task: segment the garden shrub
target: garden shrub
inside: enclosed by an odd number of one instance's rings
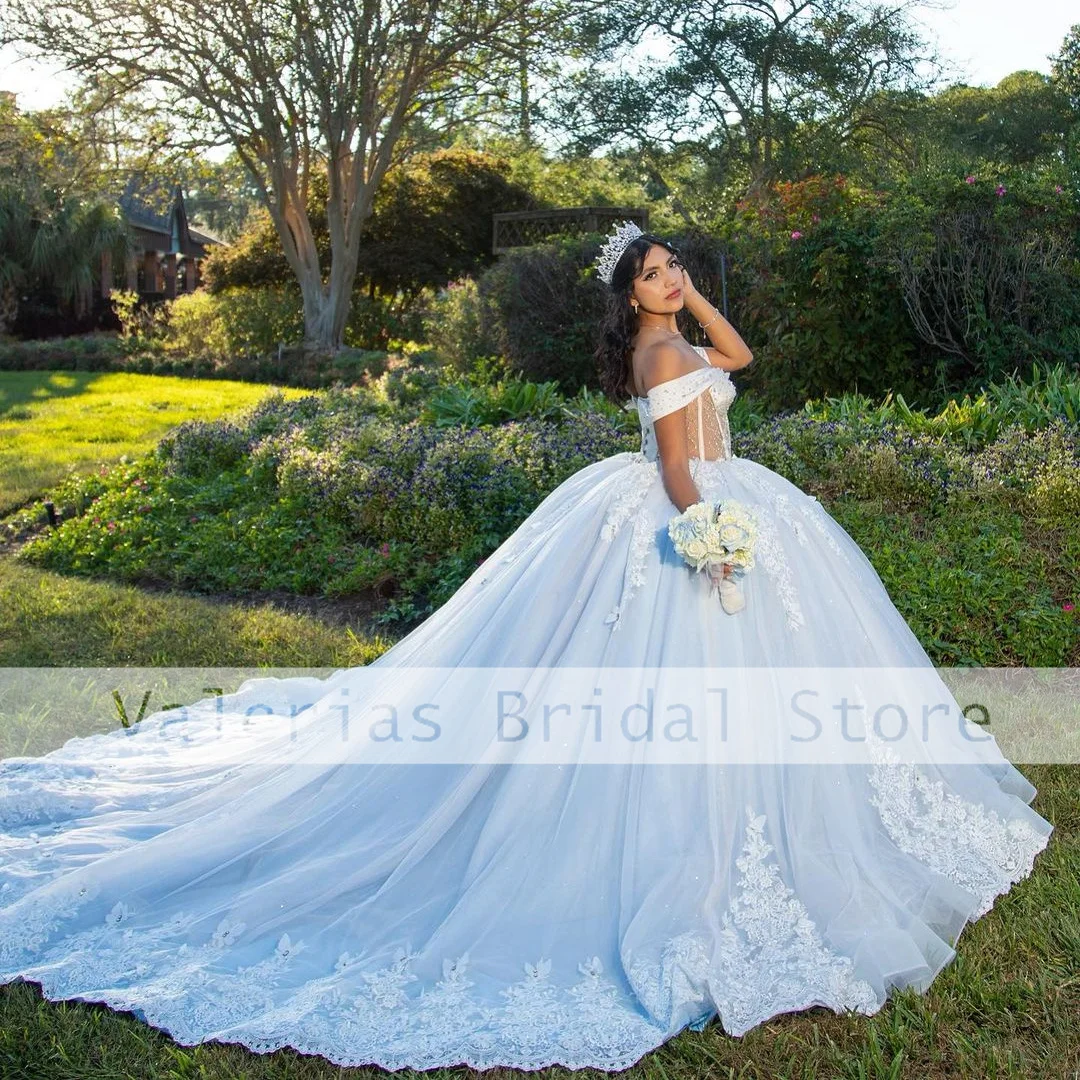
[[[1080,364],[1080,212],[1068,192],[1041,168],[985,164],[966,176],[930,169],[908,176],[889,197],[878,216],[875,263],[887,269],[933,362],[932,380],[941,393],[971,392],[1014,371],[1026,382],[1034,362]]]
[[[594,263],[606,236],[594,234],[583,236],[558,236],[544,243],[510,251],[473,282],[467,279],[451,283],[430,302],[426,317],[426,335],[443,360],[461,372],[479,358],[495,354],[503,356],[510,372],[530,382],[556,382],[563,393],[574,395],[584,387],[598,388],[594,357],[608,287],[596,276]],[[719,297],[720,245],[716,240],[694,233],[672,237],[684,258],[696,284],[707,293]],[[685,310],[677,318],[688,340],[706,344],[707,339]]]
[[[451,585],[446,573],[465,574],[509,533],[554,485],[589,462],[634,445],[634,439],[603,417],[567,416],[560,424],[532,417],[493,428],[439,427],[385,413],[384,404],[373,391],[350,388],[285,403],[279,391],[230,420],[182,423],[145,458],[86,480],[72,480],[60,526],[27,542],[20,556],[41,565],[80,573],[105,573],[129,580],[161,580],[208,592],[280,587],[335,594],[389,584],[405,595],[391,611],[395,616],[427,610]]]
[[[131,356],[139,350],[139,344],[111,333],[93,333],[58,338],[25,340],[10,338],[0,340],[0,370],[15,371],[65,370],[80,371],[110,371],[123,367]]]
[[[490,311],[485,312],[485,303],[481,298],[477,280],[468,277],[448,283],[428,300],[423,313],[424,338],[430,343],[440,358],[455,371],[462,372],[468,370],[475,360],[497,353],[497,345],[491,334],[492,316]]]
[[[801,407],[806,400],[852,390],[876,399],[890,391],[925,402],[926,378],[921,376],[919,344],[891,274],[873,261],[878,217],[887,198],[886,193],[863,190],[843,177],[818,177],[778,184],[760,199],[742,199],[724,227],[733,252],[729,286],[736,327],[756,355],[746,381],[772,412]]]
[[[379,621],[411,623],[440,605],[558,483],[588,464],[639,446],[635,420],[605,400],[592,412],[584,396],[552,417],[526,416],[506,422],[438,426],[389,401],[379,384],[364,388],[336,388],[289,402],[276,390],[244,412],[216,422],[179,424],[146,458],[66,481],[52,497],[62,520],[58,528],[41,531],[41,503],[13,515],[7,532],[39,531],[20,551],[20,557],[55,570],[175,584],[207,592],[242,592],[278,588],[340,597],[375,588],[384,599]],[[1059,416],[1032,430],[1003,413],[992,435],[970,442],[963,426],[934,425],[935,419],[846,397],[764,420],[751,429],[733,428],[734,453],[757,461],[828,501],[844,526],[870,537],[885,529],[915,531],[904,543],[923,543],[923,533],[987,529],[988,560],[1017,533],[1046,546],[1047,567],[1031,566],[1035,584],[1013,567],[997,595],[1039,594],[1015,619],[1039,619],[1040,645],[1004,611],[1010,656],[1059,663],[1076,648],[1075,630],[1044,610],[1052,592],[1075,588],[1075,576],[1059,538],[1073,535],[1080,478],[1080,428]],[[981,595],[966,577],[949,578],[949,552],[936,551],[942,587],[954,588],[968,606]],[[887,561],[897,536],[887,531],[887,544],[875,552],[896,586],[913,587],[903,568]],[[951,649],[937,623],[923,627],[943,655]],[[955,650],[965,660],[982,656],[986,642],[972,641]],[[980,547],[972,540],[963,557],[978,560]],[[999,613],[984,611],[970,623],[979,626]],[[1030,403],[1014,394],[1018,410]]]
[[[258,356],[277,353],[279,344],[287,345],[303,339],[302,305],[298,288],[288,285],[253,288],[230,288],[213,295],[204,290],[182,295],[167,303],[167,321],[162,337],[163,348],[168,353],[194,357],[224,358]]]

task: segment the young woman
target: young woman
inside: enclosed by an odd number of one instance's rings
[[[628,399],[641,421],[642,448],[594,462],[561,483],[438,611],[366,668],[339,670],[328,678],[252,679],[230,694],[0,767],[0,981],[35,980],[50,999],[80,998],[131,1011],[186,1045],[216,1039],[266,1052],[287,1045],[343,1065],[626,1068],[679,1031],[717,1021],[716,1037],[736,1036],[778,1013],[818,1006],[873,1015],[896,987],[926,988],[953,956],[960,930],[1031,870],[1052,829],[1029,805],[1036,791],[979,728],[956,716],[898,732],[895,715],[869,711],[882,694],[945,689],[867,558],[817,501],[768,468],[733,454],[726,415],[750,349],[694,287],[671,245],[624,223],[607,241],[597,269],[612,290],[598,359],[606,391]],[[675,548],[671,519],[720,503],[751,515],[754,562],[718,558],[701,574]],[[786,671],[848,675],[856,700],[789,709]],[[720,674],[752,687],[742,709],[698,709]],[[690,347],[673,319],[685,305],[703,326],[713,347]],[[672,693],[695,705],[673,710]]]

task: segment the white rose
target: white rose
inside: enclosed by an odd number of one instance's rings
[[[691,559],[696,561],[704,558],[708,553],[708,547],[704,541],[700,538],[695,537],[686,544],[685,551],[686,555]]]
[[[720,530],[720,537],[723,542],[730,546],[736,547],[745,545],[748,538],[746,530],[738,524],[726,524]]]

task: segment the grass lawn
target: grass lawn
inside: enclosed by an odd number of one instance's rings
[[[42,667],[89,668],[300,668],[339,668],[367,664],[389,646],[389,641],[364,635],[362,611],[352,620],[340,609],[333,624],[307,614],[291,613],[270,602],[227,602],[166,592],[148,592],[133,586],[78,579],[23,566],[10,557],[0,557],[0,757],[45,754],[74,736],[85,736],[119,727],[120,718],[112,703],[96,715],[71,715],[80,698],[65,694],[24,711],[7,711],[2,668]],[[119,690],[132,720],[137,713],[139,696],[130,692],[131,676],[120,671],[110,676],[87,673],[87,683],[108,679],[108,690]],[[148,714],[165,704],[156,696],[148,701]]]
[[[127,455],[141,454],[150,449],[165,431],[188,419],[211,419],[255,403],[272,388],[267,385],[228,381],[122,373],[35,371],[0,373],[0,514],[6,514],[59,481],[71,470],[82,471]],[[288,398],[309,394],[307,390],[284,387],[280,391]]]
[[[735,1040],[714,1021],[702,1032],[685,1031],[620,1076],[653,1080],[716,1078],[897,1078],[1080,1077],[1080,774],[1075,766],[1037,766],[1022,769],[1039,790],[1034,808],[1057,826],[1048,848],[1039,856],[1034,874],[998,900],[990,912],[963,930],[956,957],[925,994],[900,992],[875,1017],[844,1018],[822,1009],[780,1016]],[[369,662],[390,643],[358,634],[347,618],[330,621],[280,610],[260,601],[239,603],[61,575],[0,556],[0,666],[348,666]],[[9,503],[25,501],[62,476],[72,460],[82,465],[148,449],[165,428],[189,416],[214,416],[255,401],[268,388],[147,376],[35,373],[19,388],[5,376],[0,431],[17,430],[16,446],[0,455],[0,492]],[[131,1016],[86,1002],[44,1002],[36,984],[15,983],[0,987],[0,1079],[22,1077],[56,1080],[91,1077],[329,1080],[336,1076],[386,1075],[374,1068],[341,1069],[321,1059],[282,1050],[266,1056],[226,1043],[183,1047]],[[909,570],[892,572],[890,587],[913,597],[921,576],[935,571],[933,552],[914,536],[890,537],[866,502],[867,523],[849,506],[846,522],[885,552],[898,541],[897,566],[912,562]],[[915,603],[912,623],[926,643],[950,633],[938,620],[987,618],[986,598],[965,578],[952,593],[936,586],[933,605]],[[57,716],[8,717],[0,734],[0,754],[42,754],[76,733]],[[1048,630],[1037,611],[999,624],[1017,637],[1008,654],[1022,658]],[[126,442],[67,442],[88,414],[102,436],[115,426]],[[1060,566],[1040,563],[1038,571],[1056,594],[1068,591]],[[485,1080],[538,1075],[499,1068],[484,1074]],[[12,410],[27,409],[40,424],[8,419]],[[442,1075],[467,1076],[470,1069],[439,1070]],[[992,580],[984,590],[1005,589]]]

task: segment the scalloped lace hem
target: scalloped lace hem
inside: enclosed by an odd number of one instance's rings
[[[832,948],[791,886],[787,885],[765,835],[767,819],[748,804],[738,876],[717,937],[690,931],[618,956],[626,981],[609,978],[597,955],[580,962],[574,984],[553,980],[551,959],[523,963],[519,981],[476,994],[469,953],[442,960],[442,978],[425,983],[412,968],[418,957],[406,942],[389,964],[373,969],[368,957],[342,952],[332,969],[304,978],[294,964],[307,945],[285,933],[251,966],[236,966],[235,942],[249,940],[242,919],[227,914],[210,933],[203,917],[181,911],[144,928],[132,926],[141,913],[118,900],[110,909],[97,884],[60,881],[0,911],[0,983],[20,979],[39,983],[47,1000],[84,1000],[131,1012],[186,1046],[212,1041],[239,1044],[263,1054],[287,1047],[343,1066],[374,1065],[388,1069],[449,1067],[541,1069],[552,1065],[622,1071],[687,1027],[700,1032],[715,1015],[728,1035],[739,1036],[774,1016],[815,1006],[873,1016],[884,1004],[888,994],[861,977],[851,957]],[[895,766],[886,749],[875,754],[874,782],[884,823],[900,847],[969,888],[974,918],[988,910],[993,898],[1027,875],[1049,838],[1024,823],[1005,820]],[[84,927],[64,936],[63,924],[79,916]]]
[[[570,1037],[563,1043],[556,1035],[549,1043],[526,1050],[516,1044],[483,1040],[483,1033],[464,1033],[455,1043],[461,1049],[449,1049],[446,1044],[426,1049],[414,1045],[395,1052],[388,1048],[394,1041],[387,1035],[370,1044],[380,1049],[357,1049],[361,1044],[348,1045],[343,1038],[348,1029],[348,1021],[328,1022],[323,1030],[324,1038],[293,1033],[274,1037],[223,1033],[203,1034],[178,1024],[172,1014],[132,1000],[120,993],[94,992],[83,996],[54,990],[50,981],[26,980],[41,983],[44,998],[56,1002],[75,999],[100,1003],[119,1011],[130,1011],[183,1046],[194,1046],[212,1042],[242,1046],[256,1053],[269,1054],[284,1049],[321,1057],[341,1067],[376,1066],[392,1071],[407,1068],[418,1070],[464,1066],[480,1070],[501,1067],[534,1070],[560,1065],[571,1069],[594,1068],[609,1071],[624,1071],[669,1039],[671,1035],[636,1018],[644,1031],[635,1042],[614,1047],[603,1040],[603,1029],[586,1033],[597,1041],[575,1040],[573,1031],[563,1032]],[[700,1030],[715,1011],[702,1018],[696,1029]]]

